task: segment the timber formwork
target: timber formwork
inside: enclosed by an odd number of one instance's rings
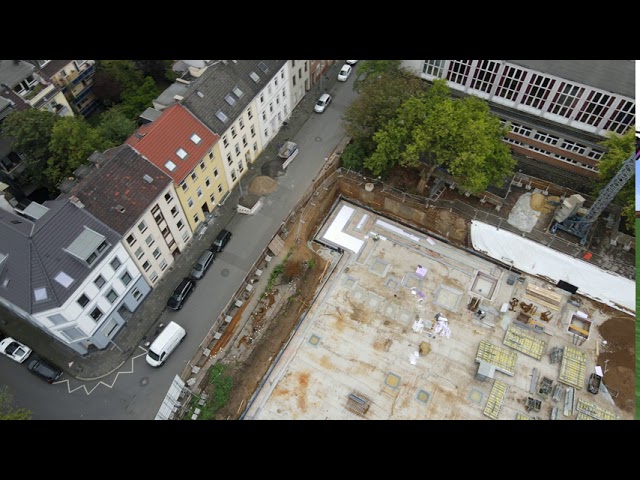
[[[493,386],[488,399],[487,404],[484,411],[484,415],[490,418],[494,419],[498,419],[499,413],[501,408],[508,389],[508,385],[500,381],[496,380]]]
[[[486,340],[482,340],[479,345],[476,358],[476,362],[484,361],[494,366],[497,370],[513,377],[515,373],[515,366],[517,355],[515,352],[506,349],[492,344]]]
[[[558,381],[569,386],[573,387],[578,390],[582,389],[584,381],[586,368],[586,354],[572,347],[565,347],[562,359]]]
[[[507,346],[524,354],[534,358],[540,360],[546,349],[546,343],[543,341],[533,336],[528,334],[522,329],[512,324],[511,324],[507,330],[503,342]]]

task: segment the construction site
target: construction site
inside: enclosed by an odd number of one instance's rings
[[[598,327],[613,317],[622,317],[633,323],[632,316],[533,275],[502,266],[486,257],[494,252],[477,255],[344,200],[339,200],[315,235],[316,251],[332,264],[331,273],[296,332],[257,393],[244,419],[559,419],[633,419],[633,409],[615,405],[619,392],[606,386],[610,365],[597,363],[609,346]],[[470,228],[474,249],[483,251],[494,227],[474,221]],[[617,281],[603,271],[580,272],[580,267],[572,267],[578,275],[593,275],[594,283]],[[492,235],[490,241],[506,252],[520,237],[513,239]],[[523,250],[521,255],[542,258],[544,253]],[[625,373],[633,384],[633,371]],[[611,303],[625,303],[619,297]]]

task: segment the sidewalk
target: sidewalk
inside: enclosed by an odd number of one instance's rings
[[[133,355],[141,354],[142,350],[137,347],[149,339],[153,338],[156,332],[158,320],[165,308],[166,301],[182,278],[189,275],[194,263],[211,244],[219,231],[226,226],[237,213],[236,208],[241,189],[236,187],[228,196],[223,206],[217,208],[218,217],[210,219],[209,224],[201,238],[194,234],[187,247],[160,281],[113,340],[113,345],[105,349],[81,356],[54,339],[32,324],[5,310],[0,310],[0,327],[7,336],[12,336],[28,345],[39,355],[43,356],[75,378],[86,381],[98,379],[110,374],[119,368]],[[293,110],[288,122],[270,142],[241,179],[242,190],[246,191],[254,178],[261,175],[263,165],[277,158],[277,146],[294,137],[313,113],[314,104],[321,93],[320,82],[313,89],[309,90]],[[328,69],[322,82],[323,91],[330,91],[336,83],[338,70],[342,64],[339,60]]]

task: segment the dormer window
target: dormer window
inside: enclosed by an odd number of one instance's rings
[[[104,236],[92,230],[85,226],[83,232],[63,251],[65,251],[89,267],[92,267],[99,257],[100,258],[110,245]]]

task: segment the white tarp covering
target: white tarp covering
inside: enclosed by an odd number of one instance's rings
[[[420,241],[419,237],[405,231],[403,229],[382,220],[376,220],[375,224],[385,229],[406,237],[416,242]]]
[[[549,248],[536,242],[521,237],[505,230],[497,230],[495,226],[473,220],[471,228],[471,237],[473,248],[503,262],[507,259],[513,262],[513,267],[533,275],[540,275],[556,281],[562,280],[578,287],[578,293],[607,304],[613,307],[631,314],[635,314],[635,282],[626,278],[603,270],[596,266]]]
[[[355,210],[353,208],[343,205],[331,224],[324,234],[322,238],[330,241],[338,245],[355,253],[358,253],[364,242],[364,241],[341,231],[349,221]]]

